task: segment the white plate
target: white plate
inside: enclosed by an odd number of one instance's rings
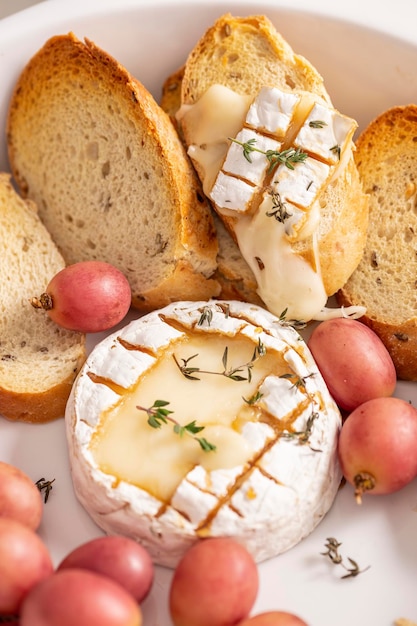
[[[224,12],[239,14],[266,13],[296,51],[307,57],[321,72],[336,106],[344,113],[357,119],[361,129],[375,116],[392,105],[417,102],[417,39],[413,42],[415,19],[399,10],[406,34],[403,38],[390,36],[387,12],[381,4],[381,31],[366,29],[366,13],[361,13],[355,23],[335,18],[335,2],[327,2],[332,18],[324,13],[325,0],[318,3],[317,13],[302,11],[300,2],[293,11],[290,2],[254,2],[150,2],[134,0],[72,1],[44,2],[0,22],[0,128],[3,129],[10,92],[21,68],[49,36],[73,30],[79,38],[87,36],[122,62],[159,99],[163,79],[182,64],[188,52],[207,27]],[[393,496],[365,498],[361,508],[355,504],[350,486],[341,490],[331,511],[311,535],[292,550],[260,566],[261,587],[254,611],[281,609],[296,612],[312,626],[392,626],[395,619],[404,616],[417,622],[417,602],[415,588],[417,577],[417,480]],[[18,465],[34,479],[55,478],[54,488],[45,509],[40,534],[47,544],[56,563],[75,546],[102,533],[75,500],[69,472],[63,421],[38,426],[12,423],[0,418],[0,459]],[[172,571],[157,567],[154,589],[144,605],[145,626],[171,626],[166,603]],[[341,553],[370,569],[355,578],[341,581],[342,569],[321,556],[326,539],[331,536],[342,542]],[[395,394],[417,405],[417,384],[400,383]],[[0,169],[8,171],[4,134],[0,138]],[[392,31],[399,35],[398,21],[392,22]],[[338,4],[341,15],[346,16],[347,6]],[[408,4],[409,9],[412,0],[398,0],[395,5]],[[89,339],[90,348],[99,337]]]

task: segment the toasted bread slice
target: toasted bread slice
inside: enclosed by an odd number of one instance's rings
[[[213,180],[207,189],[205,181],[208,177],[202,153],[207,149],[207,143],[195,141],[199,115],[190,118],[189,111],[200,104],[211,87],[220,85],[241,97],[251,103],[263,87],[273,87],[292,94],[306,94],[327,107],[332,108],[331,100],[320,74],[306,59],[296,54],[265,16],[235,17],[226,13],[203,36],[187,58],[182,77],[179,71],[167,84],[167,108],[172,114],[176,85],[181,80],[181,108],[178,115],[181,133],[207,194],[230,232],[236,240],[245,259],[260,282],[259,276],[265,268],[264,260],[249,254],[243,248],[237,233],[238,219],[229,212],[220,210],[217,202],[213,197]],[[321,301],[336,292],[347,280],[359,263],[364,249],[368,219],[368,198],[363,192],[352,154],[354,147],[351,137],[347,145],[346,156],[341,157],[337,175],[332,175],[320,190],[315,203],[315,212],[320,215],[312,233],[294,239],[291,244],[292,252],[307,262],[321,281]],[[287,283],[293,269],[289,268],[287,274],[272,280],[270,292]],[[309,311],[303,310],[307,320],[312,311],[311,306]],[[320,318],[321,311],[315,311],[314,318]],[[254,215],[253,205],[247,214]],[[305,302],[309,298],[298,297]],[[281,311],[271,309],[279,315]]]
[[[417,227],[417,162],[416,158],[417,126],[417,105],[411,104],[407,106],[397,106],[382,113],[361,133],[357,141],[356,162],[364,188],[370,197],[370,216],[368,234],[364,255],[358,267],[336,296],[341,305],[360,305],[366,307],[366,314],[361,320],[373,329],[380,337],[389,351],[396,367],[398,378],[417,381],[417,258],[416,249]]]
[[[41,218],[54,239],[67,263],[93,259],[109,261],[125,274],[131,285],[133,306],[143,310],[150,310],[175,300],[209,298],[219,293],[219,284],[210,278],[216,268],[217,243],[210,208],[200,192],[196,176],[172,123],[147,90],[119,63],[89,40],[81,42],[72,33],[51,38],[28,63],[18,80],[11,100],[8,121],[8,149],[12,172],[23,195],[35,201]]]
[[[44,422],[63,417],[67,400],[74,380],[86,356],[84,335],[59,328],[43,311],[35,310],[30,303],[30,299],[42,293],[51,278],[66,265],[64,261],[39,218],[34,204],[23,200],[12,187],[9,174],[0,173],[0,238],[2,254],[2,278],[0,282],[1,303],[0,378],[0,415],[12,420],[32,422]]]

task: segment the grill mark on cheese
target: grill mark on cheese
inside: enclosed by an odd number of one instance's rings
[[[93,383],[98,384],[105,385],[113,391],[118,395],[121,396],[126,393],[126,388],[115,383],[112,379],[96,374],[90,370],[87,375]]]
[[[123,346],[126,350],[131,351],[138,351],[147,354],[156,358],[157,354],[153,349],[148,346],[146,346],[139,344],[133,344],[119,337],[118,336],[117,340],[119,344]]]
[[[282,419],[277,418],[261,407],[257,407],[260,415],[260,420],[272,427],[276,435],[270,438],[259,452],[254,454],[253,458],[249,459],[241,474],[236,477],[234,483],[228,489],[226,494],[219,498],[216,505],[198,525],[196,531],[201,538],[209,535],[209,529],[212,522],[216,517],[220,509],[225,506],[229,506],[237,515],[243,517],[243,515],[230,501],[235,493],[240,490],[251,474],[255,469],[277,485],[285,486],[282,482],[272,475],[262,466],[261,462],[264,456],[274,447],[285,431],[294,432],[293,424],[300,415],[313,403],[314,399],[310,394],[304,402],[298,405],[289,415]],[[188,481],[201,491],[214,495],[210,488],[204,489],[199,485]],[[249,497],[254,500],[257,496],[256,493],[252,493]],[[291,445],[290,441],[287,445]],[[179,513],[183,514],[180,510]]]
[[[216,517],[220,509],[225,506],[233,508],[230,501],[235,493],[240,490],[255,469],[259,469],[257,465],[261,459],[276,443],[278,438],[276,437],[268,440],[267,442],[260,452],[256,453],[252,459],[244,466],[243,470],[235,479],[233,485],[231,485],[224,496],[218,497],[218,501],[215,507],[213,507],[206,517],[197,525],[196,532],[200,537],[208,536],[210,526],[212,522]],[[270,477],[272,481],[280,484],[274,477]]]
[[[265,497],[277,503],[277,525],[281,520],[280,501],[294,507],[294,525],[306,524],[310,530],[316,517],[298,508],[298,500],[307,499],[304,468],[320,488],[313,509],[328,510],[338,475],[334,444],[340,418],[301,336],[262,309],[235,302],[181,303],[167,307],[161,317],[157,312],[136,321],[120,332],[123,343],[115,345],[115,337],[106,339],[99,358],[90,360],[75,389],[74,420],[83,422],[83,412],[88,411],[88,438],[84,425],[71,440],[72,461],[82,470],[85,490],[80,489],[80,471],[74,471],[76,492],[99,525],[107,532],[122,528],[149,547],[158,563],[171,565],[177,554],[177,546],[190,543],[191,539],[226,532],[250,544],[254,540],[252,523],[270,528],[272,510]],[[183,404],[203,409],[203,434],[211,442],[213,414],[224,418],[224,390],[233,394],[233,402],[226,417],[233,437],[214,441],[226,460],[210,465],[211,453],[200,453],[194,439],[175,435],[169,422],[158,430],[146,425],[147,415],[143,411],[139,432],[141,447],[132,435],[139,419],[136,405],[150,406],[157,398],[156,391],[178,418]],[[203,369],[216,370],[225,344],[229,346],[229,366],[246,361],[260,337],[268,354],[256,361],[253,384],[250,388],[221,376],[206,375],[212,386],[188,380],[180,373],[171,356],[174,352],[181,359],[199,351]],[[123,465],[114,467],[97,457],[95,445],[103,434],[103,419],[114,416],[122,428],[107,439],[106,445]],[[259,555],[264,558],[288,548],[293,538],[274,537],[269,534]],[[309,442],[297,439],[283,440],[283,432],[304,432],[311,414],[319,414],[311,432],[312,447],[321,451],[307,450]],[[161,494],[147,483],[147,477],[154,479],[154,461],[148,458],[150,452],[157,452],[156,480],[164,482],[175,478]],[[130,347],[143,342],[153,347],[157,359],[128,354]],[[242,456],[235,455],[236,435],[249,446]],[[145,468],[145,480],[136,480],[129,472],[138,465]],[[121,392],[118,401],[104,386],[113,389],[116,382],[109,380],[113,372]],[[126,402],[125,411],[112,413],[114,407]],[[189,467],[181,466],[191,449]],[[176,404],[170,393],[178,393],[180,404]],[[200,320],[209,306],[213,313]],[[91,389],[91,382],[102,384],[97,390]],[[246,403],[242,397],[255,399],[255,404]],[[142,387],[147,375],[155,377]],[[324,476],[323,461],[330,461]],[[141,396],[135,396],[136,387],[141,388]],[[199,424],[202,414],[193,414]],[[95,363],[96,373],[88,370]],[[160,441],[170,443],[167,450]]]

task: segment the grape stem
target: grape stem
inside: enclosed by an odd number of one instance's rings
[[[51,296],[47,293],[45,292],[40,295],[39,298],[35,297],[31,298],[29,301],[32,306],[37,309],[42,309],[46,311],[51,310],[53,307],[53,300]]]
[[[356,474],[353,481],[355,489],[355,493],[354,493],[357,504],[362,504],[362,498],[363,494],[370,490],[374,489],[376,481],[374,476],[367,472],[361,472]]]

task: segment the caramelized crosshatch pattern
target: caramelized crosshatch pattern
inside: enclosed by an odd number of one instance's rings
[[[245,539],[259,561],[290,547],[311,531],[332,504],[340,479],[335,446],[342,419],[300,334],[284,321],[255,306],[224,301],[216,303],[178,303],[139,319],[113,335],[93,351],[73,391],[67,414],[68,436],[76,494],[101,528],[125,532],[130,519],[129,535],[133,532],[148,548],[157,562],[171,566],[185,547],[200,537],[232,534]],[[311,486],[310,475],[317,476]]]

